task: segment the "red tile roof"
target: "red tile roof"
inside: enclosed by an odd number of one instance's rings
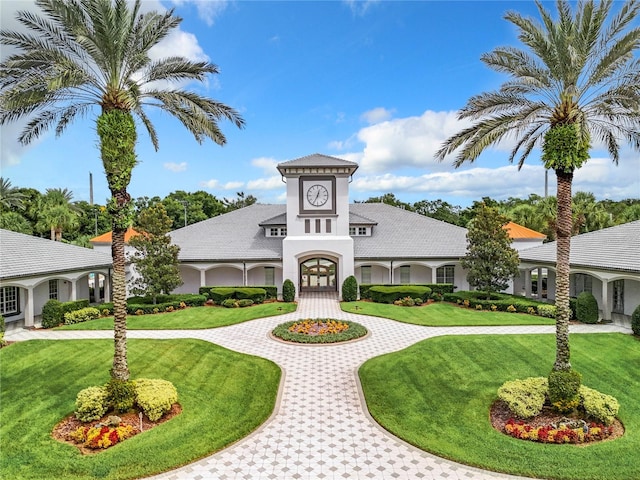
[[[91,243],[105,243],[109,244],[112,243],[112,232],[110,231],[98,236],[91,239],[90,240]],[[135,236],[140,234],[130,226],[125,233],[125,243],[128,243],[130,239]]]
[[[509,222],[503,227],[508,231],[510,239],[542,239],[546,238],[546,235],[515,223],[513,222]]]

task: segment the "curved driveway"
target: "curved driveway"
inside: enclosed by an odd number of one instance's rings
[[[365,410],[357,377],[357,369],[367,359],[404,348],[424,339],[441,335],[470,334],[503,334],[554,333],[555,326],[474,327],[426,327],[407,324],[385,319],[342,312],[334,294],[314,294],[301,297],[297,312],[251,321],[232,326],[205,330],[189,330],[128,331],[128,338],[196,338],[212,342],[233,350],[270,359],[283,369],[283,377],[278,402],[271,418],[248,437],[217,453],[181,468],[152,477],[159,480],[266,480],[421,479],[477,480],[522,478],[484,471],[442,459],[411,446],[388,433],[375,423]],[[366,338],[349,344],[317,346],[288,345],[270,338],[269,333],[275,326],[290,319],[328,317],[355,321],[366,326],[370,333]],[[7,336],[10,340],[112,338],[112,331],[18,331]],[[612,325],[571,325],[571,332],[630,332],[625,328]]]

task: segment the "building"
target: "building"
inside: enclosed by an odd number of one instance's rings
[[[575,236],[571,240],[570,273],[570,296],[575,297],[584,291],[592,292],[598,302],[601,320],[629,326],[632,312],[640,303],[640,220],[629,223]],[[531,279],[531,272],[544,269],[548,272],[546,296],[547,300],[555,300],[556,241],[520,252],[520,276],[515,280],[516,288],[528,296],[532,296]]]
[[[23,327],[31,327],[38,323],[44,304],[51,299],[62,301],[88,299],[93,302],[110,301],[110,281],[112,261],[110,255],[89,249],[0,229],[0,314],[4,317],[8,328]]]
[[[358,164],[319,153],[279,164],[277,168],[286,184],[286,205],[253,205],[176,230],[171,233],[172,241],[180,247],[180,270],[184,283],[177,292],[194,292],[201,286],[216,285],[276,285],[280,288],[286,278],[295,284],[297,292],[314,291],[339,291],[344,279],[354,274],[359,283],[454,283],[459,290],[470,288],[459,260],[466,253],[466,229],[384,204],[358,203],[349,205],[349,184]]]

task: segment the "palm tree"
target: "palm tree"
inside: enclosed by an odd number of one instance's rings
[[[76,205],[72,203],[73,196],[72,192],[67,189],[53,188],[55,189],[47,189],[44,195],[40,199],[38,207],[38,219],[36,229],[50,229],[51,240],[58,241],[62,241],[62,232],[68,229],[77,227],[79,224],[79,217],[82,212]]]
[[[208,138],[221,145],[227,142],[217,122],[226,118],[241,128],[245,122],[235,110],[219,102],[181,88],[176,83],[191,81],[204,81],[208,74],[218,74],[218,67],[208,62],[195,62],[178,55],[152,61],[149,51],[182,22],[172,11],[140,13],[140,0],[131,5],[127,0],[35,0],[45,15],[38,15],[25,11],[18,13],[16,17],[29,33],[2,31],[1,44],[16,48],[19,52],[9,56],[0,67],[0,125],[27,117],[29,121],[19,137],[20,143],[27,144],[53,125],[58,136],[79,116],[85,116],[98,107],[97,131],[99,136],[101,156],[111,194],[108,210],[112,218],[113,295],[115,323],[114,330],[114,360],[111,375],[114,380],[128,381],[129,375],[126,348],[126,308],[124,234],[133,217],[131,198],[127,190],[136,161],[135,148],[137,135],[134,117],[145,127],[155,148],[159,146],[156,131],[146,113],[146,107],[156,107],[176,117],[200,144]]]
[[[13,209],[21,209],[24,207],[23,203],[24,195],[16,187],[12,187],[11,181],[0,176],[0,211],[7,211]]]
[[[515,145],[508,160],[513,163],[517,155],[520,168],[535,147],[542,146],[542,158],[546,168],[554,169],[557,177],[557,279],[556,358],[553,371],[567,371],[571,368],[568,336],[569,306],[569,261],[572,220],[571,191],[573,174],[588,158],[592,139],[605,144],[614,163],[618,162],[621,141],[640,151],[640,61],[633,55],[640,45],[640,28],[632,24],[640,11],[640,4],[635,0],[626,1],[614,15],[611,11],[614,2],[607,0],[598,3],[588,0],[577,3],[575,13],[567,0],[557,0],[557,19],[553,18],[540,1],[535,2],[542,22],[512,12],[507,13],[505,19],[517,27],[520,40],[525,48],[499,47],[481,57],[482,61],[494,70],[509,75],[509,80],[497,91],[487,92],[471,97],[458,115],[459,119],[471,119],[474,123],[448,139],[437,153],[438,160],[457,151],[454,166],[473,161],[488,147],[508,139],[515,139]]]

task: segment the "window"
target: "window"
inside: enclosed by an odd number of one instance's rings
[[[367,234],[367,228],[365,227],[358,227],[358,234],[359,236],[363,236]]]
[[[15,315],[20,313],[19,308],[19,300],[18,287],[12,286],[0,288],[0,315],[7,316]]]
[[[371,266],[362,266],[361,269],[361,283],[364,284],[370,284],[371,282]]]
[[[316,219],[315,222],[315,233],[321,233],[321,221],[320,219]]]
[[[264,267],[265,277],[265,285],[275,285],[275,268],[273,267]]]
[[[58,300],[58,280],[49,280],[49,286],[48,284],[49,290],[49,299],[53,299]]]
[[[355,236],[356,234],[356,227],[349,227],[349,235],[351,236]]]
[[[326,233],[331,233],[331,219],[326,219]]]
[[[445,283],[450,284],[454,284],[455,265],[445,265],[437,268],[436,273],[436,283],[440,284]]]
[[[271,228],[270,229],[270,236],[275,237],[273,236],[278,236],[278,228],[273,227]]]
[[[287,236],[287,229],[285,226],[284,228],[280,228],[280,236],[284,236],[283,237]]]
[[[615,313],[619,313],[624,314],[624,280],[615,280],[613,283],[613,306],[612,311]]]
[[[305,219],[305,233],[310,233],[310,221],[309,219]]]
[[[410,283],[410,266],[401,266],[400,269],[400,283],[402,284],[406,284]]]

